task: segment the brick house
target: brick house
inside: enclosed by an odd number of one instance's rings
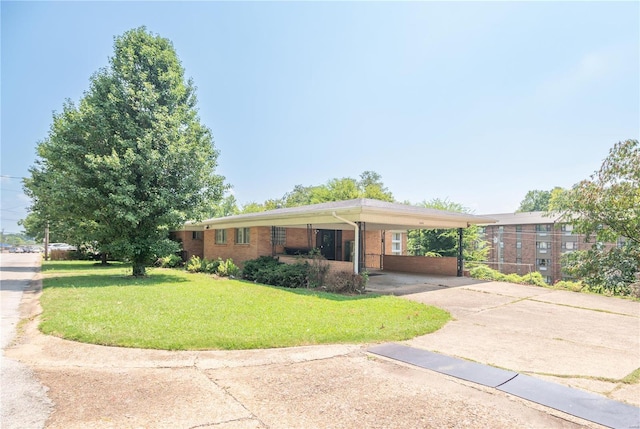
[[[207,259],[230,258],[241,267],[244,261],[268,255],[279,256],[282,260],[316,248],[335,268],[357,272],[367,269],[380,269],[450,275],[462,275],[462,258],[432,258],[407,256],[407,229],[458,228],[460,232],[471,224],[490,223],[493,219],[462,213],[457,213],[369,199],[355,199],[325,203],[210,219],[199,222],[188,222],[181,230],[172,232],[172,237],[181,242],[186,258],[196,255]]]

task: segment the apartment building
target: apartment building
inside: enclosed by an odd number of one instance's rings
[[[551,284],[564,279],[561,268],[561,256],[566,253],[578,250],[585,250],[591,247],[593,243],[586,242],[584,235],[573,233],[572,225],[559,222],[557,217],[550,216],[543,212],[519,212],[513,213],[483,215],[497,220],[496,223],[482,226],[484,237],[490,248],[487,262],[490,267],[506,274],[515,273],[521,275],[536,271],[540,272],[545,279],[547,283]]]

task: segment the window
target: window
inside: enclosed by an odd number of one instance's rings
[[[521,249],[522,247],[522,243],[521,241],[517,241],[516,243],[516,247],[517,249]]]
[[[516,225],[515,228],[516,232],[521,232],[522,230],[522,225]]]
[[[536,248],[538,249],[545,250],[550,247],[548,242],[536,242]]]
[[[248,228],[237,228],[236,231],[236,244],[249,244],[250,242],[250,229]]]
[[[195,240],[202,240],[203,238],[203,231],[192,231],[192,239]]]
[[[216,229],[215,232],[215,244],[226,244],[227,242],[227,230],[225,229]]]
[[[402,253],[402,234],[400,233],[392,233],[392,254],[395,255],[401,255]]]
[[[547,268],[549,264],[549,260],[547,259],[537,259],[537,265],[539,270],[543,271],[547,270]]]
[[[551,225],[547,224],[537,224],[535,228],[537,233],[545,233],[550,231],[551,229]]]
[[[271,236],[271,241],[273,245],[284,245],[286,242],[286,229],[283,227],[272,227]]]
[[[562,243],[562,248],[565,250],[572,250],[577,247],[576,246],[574,242],[566,242]]]
[[[568,233],[565,235],[569,235],[572,233],[573,229],[573,225],[567,224],[562,224],[561,227],[561,231]]]

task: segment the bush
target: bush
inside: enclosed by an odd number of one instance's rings
[[[360,274],[356,274],[352,272],[341,271],[337,272],[329,273],[328,280],[323,288],[330,292],[353,294],[358,293],[364,293],[368,279],[367,273]]]
[[[199,256],[193,255],[189,260],[186,265],[186,270],[190,272],[201,272],[202,270],[202,260]]]
[[[270,256],[262,256],[256,259],[247,261],[244,263],[244,267],[242,271],[244,278],[251,281],[256,281],[256,277],[258,272],[262,269],[270,268],[274,268],[280,263],[278,259]]]
[[[235,277],[239,275],[240,271],[239,267],[233,263],[232,259],[227,259],[225,262],[220,259],[217,262],[215,271],[219,276],[226,277]]]
[[[479,265],[469,270],[470,276],[477,279],[494,281],[509,282],[519,284],[527,284],[539,286],[547,286],[547,284],[542,276],[539,272],[533,272],[522,276],[515,274],[510,274],[506,275],[490,268],[484,265]]]
[[[182,258],[174,254],[172,254],[158,259],[156,265],[163,268],[175,268],[183,266],[184,262],[183,263]]]
[[[559,281],[554,284],[555,287],[572,291],[577,292],[581,291],[585,286],[582,282],[566,281]]]

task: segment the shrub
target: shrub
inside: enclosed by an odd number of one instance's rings
[[[356,293],[364,293],[368,277],[367,273],[360,274],[356,274],[352,272],[338,271],[329,274],[328,279],[323,288],[330,292],[345,293],[353,294]]]
[[[293,288],[307,287],[309,283],[309,275],[310,265],[306,262],[301,262],[293,264],[287,264],[279,262],[276,258],[265,256],[245,262],[243,272],[243,278],[263,284]]]
[[[163,268],[174,268],[181,267],[184,263],[182,260],[182,258],[174,254],[172,254],[158,259],[156,265]]]
[[[515,274],[510,274],[506,275],[490,268],[484,265],[478,265],[478,266],[471,268],[469,272],[471,277],[483,280],[487,280],[509,282],[519,284],[527,284],[539,286],[547,286],[547,284],[542,276],[539,272],[533,272],[522,276]]]
[[[186,270],[190,272],[200,272],[202,269],[202,260],[199,256],[193,255],[189,260],[186,265]]]
[[[582,282],[566,281],[562,280],[564,281],[559,281],[554,284],[555,287],[572,291],[577,292],[581,291],[585,286]]]
[[[219,276],[226,277],[235,277],[239,275],[240,271],[239,266],[235,265],[231,258],[224,261],[220,259],[217,262],[215,271]]]
[[[242,271],[244,278],[251,281],[256,281],[256,277],[259,270],[267,268],[272,268],[276,267],[280,263],[278,259],[270,256],[262,256],[256,259],[247,261],[244,263],[244,267]]]
[[[319,249],[313,249],[310,253],[310,260],[308,277],[309,279],[307,287],[311,287],[314,288],[323,286],[326,282],[326,278],[330,268],[329,264],[326,260],[321,254]]]

